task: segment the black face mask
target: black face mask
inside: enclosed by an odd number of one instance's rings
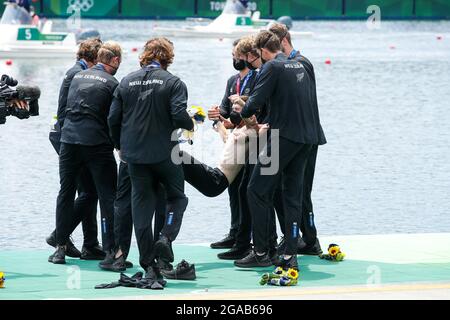
[[[233,65],[234,67],[237,71],[241,71],[245,69],[246,68],[246,64],[244,60],[239,60],[233,59]]]
[[[233,124],[233,125],[237,126],[242,122],[242,118],[240,114],[240,113],[233,111],[232,111],[230,115],[230,120]]]
[[[257,68],[253,66],[250,62],[246,61],[245,60],[246,67],[251,70],[256,70]]]
[[[117,73],[118,69],[118,67],[115,67],[105,63],[102,63],[105,65],[111,68],[112,69],[114,70],[111,72],[111,75],[113,76]]]
[[[253,66],[252,63],[253,63],[257,60],[261,58],[257,58],[252,61],[251,62],[245,61],[247,68],[251,69],[249,70],[255,70],[259,68]]]
[[[111,74],[112,76],[116,75],[116,74],[118,70],[118,68],[111,67],[113,68],[113,70]]]

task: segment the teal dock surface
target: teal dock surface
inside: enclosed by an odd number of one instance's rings
[[[326,249],[329,243],[339,244],[347,259],[342,262],[333,262],[322,260],[315,256],[299,256],[300,276],[299,286],[293,287],[272,287],[259,285],[260,276],[266,272],[271,272],[274,268],[245,270],[234,267],[233,261],[218,260],[217,255],[221,250],[213,250],[205,245],[176,245],[174,249],[176,260],[185,259],[196,266],[197,281],[183,281],[169,280],[165,290],[155,291],[132,288],[94,289],[95,285],[117,281],[120,274],[102,271],[98,267],[98,261],[85,261],[67,258],[67,265],[53,265],[46,261],[52,250],[30,251],[25,250],[9,251],[0,251],[0,271],[5,273],[5,288],[0,289],[0,300],[22,299],[29,300],[54,299],[316,299],[388,299],[392,298],[419,299],[450,299],[450,234],[410,234],[404,235],[346,236],[321,237],[322,248]],[[139,271],[137,248],[132,248],[129,260],[135,264],[134,268],[125,272],[130,276]]]

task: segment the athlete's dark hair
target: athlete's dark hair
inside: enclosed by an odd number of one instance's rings
[[[273,53],[277,53],[276,52],[281,50],[281,43],[277,35],[269,31],[261,31],[256,37],[255,42],[256,46],[259,50],[264,48],[268,50]]]
[[[91,63],[95,63],[97,59],[98,52],[100,49],[102,45],[102,41],[98,38],[93,38],[95,39],[89,39],[82,42],[81,43],[78,50],[77,55],[77,60],[79,60],[83,59]]]
[[[140,65],[145,66],[156,60],[160,63],[163,68],[167,68],[171,64],[173,63],[174,55],[174,47],[172,42],[166,38],[163,37],[159,38],[154,38],[150,40],[145,44],[143,52],[140,57]]]
[[[121,60],[122,55],[122,51],[121,46],[116,42],[112,41],[108,41],[104,43],[103,44],[98,53],[98,58],[97,60],[102,63],[109,64],[112,59],[118,56]]]
[[[292,42],[290,33],[286,25],[279,23],[275,23],[269,28],[269,32],[270,31],[277,35],[280,41],[280,42],[285,38],[286,38],[289,44],[292,45]]]
[[[236,47],[236,51],[240,53],[241,54],[246,55],[250,53],[256,57],[260,58],[260,56],[257,49],[255,45],[255,37],[253,36],[246,36],[248,37],[243,37],[239,42]]]

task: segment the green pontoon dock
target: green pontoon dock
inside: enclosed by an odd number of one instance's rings
[[[406,235],[344,236],[322,237],[321,242],[324,249],[331,243],[338,243],[346,254],[346,260],[342,262],[332,262],[309,256],[299,256],[300,281],[298,286],[287,288],[260,286],[258,282],[262,273],[272,271],[271,267],[265,270],[241,270],[234,267],[232,261],[218,260],[216,256],[220,251],[210,249],[207,245],[175,245],[175,256],[180,259],[184,258],[196,265],[197,281],[169,281],[164,291],[155,291],[121,287],[113,289],[95,290],[95,285],[112,282],[118,280],[119,274],[100,271],[97,266],[98,262],[67,259],[67,265],[54,265],[46,262],[51,250],[33,251],[21,250],[0,252],[0,270],[5,273],[5,288],[0,289],[0,300],[11,299],[205,299],[399,299],[450,299],[450,234],[411,234]],[[135,264],[135,268],[126,272],[131,275],[140,270],[138,266],[137,249],[133,248],[129,259]]]

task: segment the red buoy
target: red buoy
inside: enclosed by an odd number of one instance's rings
[[[330,59],[326,59],[325,61],[325,65],[326,64],[330,65],[331,64],[331,60]]]
[[[442,36],[437,36],[437,40],[442,40]]]
[[[11,66],[13,63],[13,61],[11,60],[6,60],[6,64],[7,66]]]
[[[397,48],[393,45],[389,45],[391,46],[389,47],[392,51],[393,50]]]
[[[132,48],[132,52],[137,52],[139,50],[136,48]]]

